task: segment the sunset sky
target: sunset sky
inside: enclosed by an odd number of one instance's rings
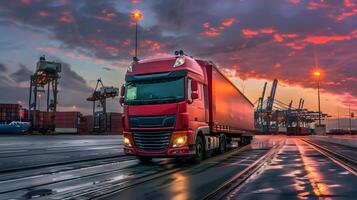
[[[27,101],[29,80],[39,56],[46,55],[47,59],[64,63],[60,82],[59,105],[61,110],[69,110],[74,104],[82,112],[89,113],[91,105],[85,101],[92,91],[97,78],[102,78],[105,84],[119,87],[123,82],[126,69],[131,60],[133,49],[134,29],[133,22],[130,18],[130,12],[138,8],[143,14],[143,18],[139,23],[139,58],[155,57],[171,54],[180,48],[193,57],[213,60],[254,103],[261,94],[264,82],[269,80],[269,87],[274,78],[280,79],[276,98],[288,104],[292,99],[296,108],[301,97],[305,99],[305,107],[317,111],[317,101],[316,80],[312,74],[317,68],[321,71],[322,111],[336,116],[338,109],[341,115],[346,115],[349,103],[352,110],[357,110],[357,3],[353,0],[227,0],[223,1],[211,0],[136,0],[132,1],[120,0],[59,0],[55,1],[45,0],[0,0],[0,102],[14,102],[18,100]],[[111,102],[111,111],[121,111],[117,100]]]

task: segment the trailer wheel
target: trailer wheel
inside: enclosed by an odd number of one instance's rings
[[[205,151],[202,139],[200,136],[197,136],[195,144],[195,152],[196,152],[193,158],[193,162],[196,163],[198,163],[202,161],[203,160]]]
[[[137,158],[139,159],[141,163],[150,163],[152,159],[153,158],[149,157],[138,156]]]
[[[219,140],[220,144],[219,145],[219,153],[222,154],[226,152],[226,149],[227,143],[225,134],[221,134]]]

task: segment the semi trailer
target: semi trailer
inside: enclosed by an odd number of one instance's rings
[[[156,157],[190,157],[194,162],[199,162],[207,155],[215,151],[223,154],[231,143],[242,145],[250,144],[254,130],[254,111],[253,105],[250,101],[217,67],[213,62],[193,58],[186,55],[181,51],[176,51],[175,55],[156,59],[136,60],[128,67],[125,79],[125,84],[121,87],[120,102],[123,107],[123,130],[124,150],[125,154],[137,156],[142,162],[147,162]]]

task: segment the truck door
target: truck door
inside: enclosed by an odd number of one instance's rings
[[[198,83],[198,99],[196,99],[192,101],[191,96],[192,91],[191,88],[191,83],[192,79],[190,77],[188,80],[188,98],[191,103],[189,105],[190,121],[192,121],[204,123],[206,122],[206,117],[205,100],[205,96],[204,87],[202,83]]]

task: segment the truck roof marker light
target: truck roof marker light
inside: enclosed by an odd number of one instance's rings
[[[175,63],[173,67],[178,67],[183,65],[184,63],[185,65],[185,58],[183,57],[178,57],[177,59],[176,57]]]
[[[132,63],[128,66],[127,71],[129,72],[133,72],[133,63]]]

